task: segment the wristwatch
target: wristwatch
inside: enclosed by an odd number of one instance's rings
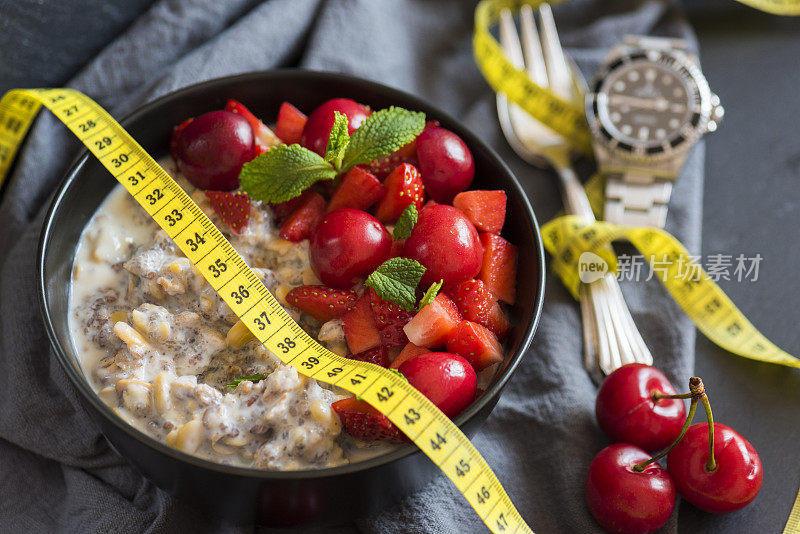
[[[610,51],[603,66],[595,77],[586,98],[586,112],[591,131],[598,169],[606,178],[604,220],[623,225],[664,227],[672,187],[687,157],[689,149],[704,133],[716,130],[724,113],[718,97],[710,91],[707,81],[701,72],[698,59],[687,50],[687,44],[684,40],[643,36],[626,36],[623,43]]]

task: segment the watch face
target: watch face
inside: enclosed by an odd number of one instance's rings
[[[691,139],[702,117],[700,91],[696,80],[688,69],[667,54],[649,55],[642,53],[615,62],[596,86],[592,109],[601,134],[608,140],[612,140],[617,148],[642,155],[666,152]]]

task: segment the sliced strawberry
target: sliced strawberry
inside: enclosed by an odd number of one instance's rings
[[[516,274],[517,248],[501,237],[490,233],[480,233],[479,236],[484,249],[483,263],[478,277],[485,283],[488,290],[498,299],[512,305],[515,301],[516,287]]]
[[[280,106],[275,127],[275,134],[286,144],[294,144],[299,143],[302,136],[302,132],[307,120],[307,116],[301,112],[291,104],[287,102],[283,102]]]
[[[249,196],[245,192],[213,191],[205,191],[205,195],[209,199],[211,207],[224,223],[228,225],[234,233],[241,234],[247,226],[249,222],[251,201]]]
[[[408,339],[404,333],[403,328],[413,316],[414,312],[409,312],[401,308],[396,303],[381,299],[377,294],[373,288],[369,288],[370,303],[375,319],[376,324],[381,336],[381,344],[389,348],[403,346],[408,343]]]
[[[391,363],[390,368],[396,369],[406,361],[418,355],[430,352],[430,350],[424,347],[419,346],[409,342]]]
[[[393,441],[402,439],[402,435],[398,427],[391,422],[387,417],[371,406],[365,401],[352,397],[334,402],[331,407],[338,415],[345,430],[354,437],[368,442],[377,441]]]
[[[299,196],[284,202],[270,205],[275,215],[276,221],[281,222],[294,212],[300,205],[304,203],[313,192],[312,190],[307,190]]]
[[[320,322],[326,322],[333,319],[339,318],[354,307],[358,298],[355,292],[347,290],[333,289],[323,285],[298,286],[289,291],[285,298],[288,303],[313,317]]]
[[[511,329],[511,325],[506,315],[501,306],[498,302],[495,302],[490,311],[488,319],[485,325],[488,329],[495,333],[499,339],[504,339],[510,330]]]
[[[503,360],[502,348],[496,337],[491,331],[477,323],[465,320],[460,323],[447,343],[447,351],[463,356],[473,367],[477,372]]]
[[[255,139],[256,149],[256,155],[261,154],[277,143],[276,135],[260,120],[241,103],[232,99],[226,103],[225,110],[240,115],[246,119],[252,127]]]
[[[462,282],[453,287],[447,287],[446,292],[456,305],[463,318],[469,321],[473,321],[485,326],[487,324],[491,310],[495,302],[493,295],[487,290],[485,284],[480,280],[471,279]]]
[[[418,211],[421,207],[424,199],[424,189],[422,180],[417,168],[405,162],[393,170],[384,183],[386,194],[376,207],[375,214],[376,218],[385,224],[395,222],[407,206],[414,203]]]
[[[355,354],[351,354],[347,356],[348,358],[364,362],[372,363],[385,368],[389,367],[390,361],[387,353],[387,349],[384,345]]]
[[[410,342],[416,345],[431,348],[444,346],[448,338],[462,320],[460,315],[454,303],[444,294],[439,293],[432,303],[424,307],[405,325],[404,330]]]
[[[180,136],[183,131],[194,118],[189,118],[184,121],[178,125],[174,128],[171,136],[170,145],[170,151],[173,161],[177,162],[178,159],[177,154],[177,150],[178,140]]]
[[[319,193],[312,192],[280,226],[280,230],[279,234],[281,238],[294,242],[299,242],[310,237],[315,228],[325,215],[326,203],[323,197]]]
[[[328,212],[343,208],[349,208],[365,210],[383,198],[385,194],[385,189],[380,182],[375,176],[359,167],[353,167],[344,177],[341,183],[334,193],[328,206]]]
[[[353,354],[360,353],[379,346],[381,343],[381,337],[377,327],[371,307],[369,295],[365,293],[356,303],[354,308],[348,311],[342,316],[343,326],[345,337],[348,347]]]
[[[476,227],[478,231],[499,234],[502,229],[505,219],[507,196],[503,190],[495,191],[472,190],[458,193],[453,200],[453,206],[464,212],[467,217]]]

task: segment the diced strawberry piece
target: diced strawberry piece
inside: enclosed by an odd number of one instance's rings
[[[394,347],[403,346],[408,343],[408,339],[404,333],[403,328],[413,316],[414,313],[406,311],[396,304],[390,301],[384,300],[379,297],[373,288],[369,288],[370,303],[375,319],[376,324],[381,336],[381,344],[389,348]]]
[[[430,352],[430,350],[424,347],[421,347],[409,342],[391,363],[390,368],[395,369],[402,365],[405,361],[409,360],[418,355]]]
[[[189,118],[184,121],[178,125],[174,128],[171,136],[170,145],[170,151],[173,161],[177,163],[178,159],[177,154],[178,139],[183,131],[194,118]]]
[[[279,234],[281,238],[294,242],[299,242],[310,237],[315,228],[325,215],[326,203],[323,197],[319,193],[312,192],[281,225]]]
[[[352,397],[334,402],[331,406],[339,417],[345,430],[354,437],[366,441],[389,441],[402,440],[402,434],[397,426],[392,423],[387,417],[371,406],[365,401]]]
[[[478,231],[499,234],[502,229],[505,219],[507,198],[505,191],[491,191],[474,190],[458,193],[453,200],[453,206],[464,212],[467,217],[476,227]]]
[[[495,302],[491,310],[490,311],[488,319],[485,325],[488,329],[495,333],[499,339],[504,339],[510,330],[511,329],[511,325],[506,315],[501,306],[498,302]]]
[[[501,345],[494,334],[486,328],[476,323],[469,321],[462,321],[457,328],[447,343],[447,351],[463,356],[473,367],[476,371],[480,371],[498,362],[502,361],[503,357]]]
[[[348,358],[364,362],[372,363],[385,368],[389,367],[390,361],[387,353],[387,349],[384,345],[355,354],[351,354],[347,356]]]
[[[393,170],[384,183],[386,194],[376,207],[375,214],[376,218],[385,224],[395,222],[408,205],[414,203],[418,211],[421,207],[424,199],[424,186],[418,170],[412,165],[404,163]]]
[[[480,233],[479,237],[484,248],[483,262],[479,276],[494,297],[507,303],[513,305],[515,301],[516,287],[516,274],[517,248],[501,237],[490,233]]]
[[[241,103],[232,99],[226,103],[225,110],[240,115],[246,119],[252,127],[256,146],[256,155],[263,153],[271,146],[276,144],[275,134],[259,119],[254,115]]]
[[[275,215],[276,221],[281,222],[294,212],[300,205],[304,203],[313,192],[312,190],[307,190],[299,196],[284,202],[270,205]]]
[[[342,317],[344,334],[348,347],[353,354],[360,353],[379,346],[381,343],[381,337],[377,327],[373,313],[371,308],[369,295],[365,293],[356,303],[355,307],[351,310],[347,311]]]
[[[448,338],[462,320],[460,315],[454,303],[444,294],[439,293],[431,304],[424,307],[405,325],[404,330],[410,342],[416,345],[431,348],[444,346]]]
[[[224,223],[228,225],[234,233],[241,234],[247,226],[249,222],[251,201],[249,196],[245,192],[213,191],[205,191],[205,195],[209,200],[211,207]]]
[[[379,158],[366,166],[366,170],[377,177],[381,181],[385,180],[395,168],[405,163],[417,166],[418,164],[416,157],[405,157],[397,155],[397,153],[393,153],[393,154]]]
[[[425,209],[429,207],[434,206],[438,204],[435,200],[431,199],[429,199],[424,205],[422,209]]]
[[[489,292],[484,283],[480,280],[471,279],[462,282],[453,287],[446,288],[446,292],[456,305],[463,318],[469,321],[473,321],[485,326],[489,318],[490,312],[495,302],[493,295]]]
[[[275,134],[286,144],[294,144],[299,143],[302,136],[302,132],[307,120],[307,116],[301,112],[291,104],[287,102],[283,102],[280,106],[275,127]]]
[[[375,176],[359,167],[354,167],[345,175],[332,197],[327,210],[329,212],[342,208],[349,208],[365,210],[383,198],[385,194],[385,189],[380,182]]]
[[[323,285],[298,286],[289,291],[285,298],[288,303],[313,317],[320,322],[325,322],[341,317],[348,311],[353,309],[358,298],[355,292],[347,290],[333,289]]]

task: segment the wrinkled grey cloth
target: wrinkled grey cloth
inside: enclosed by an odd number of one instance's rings
[[[266,0],[162,0],[155,3],[72,78],[68,85],[88,93],[118,117],[163,94],[206,79],[255,70],[294,66],[355,74],[418,94],[460,118],[499,152],[523,183],[541,222],[552,218],[561,206],[553,175],[526,166],[508,149],[495,119],[494,96],[474,64],[471,48],[473,3],[460,0]],[[35,286],[35,251],[46,205],[79,145],[48,113],[43,113],[25,144],[0,207],[0,356],[0,528],[5,531],[141,531],[206,530],[187,507],[147,482],[109,446],[77,401],[76,394],[53,356],[39,314]],[[582,368],[579,308],[552,273],[548,273],[545,309],[533,346],[474,443],[497,473],[519,510],[537,532],[598,532],[583,500],[583,480],[591,456],[608,443],[593,419],[596,387]],[[554,8],[563,41],[588,77],[607,51],[627,33],[647,33],[694,38],[677,7],[667,1],[574,0]],[[693,366],[694,328],[655,280],[623,287],[630,307],[657,364],[672,378],[683,384]],[[341,526],[341,531],[390,532],[481,532],[482,524],[448,480],[442,477],[384,513]],[[703,147],[696,146],[674,190],[667,228],[696,253],[701,219]],[[675,515],[664,531],[676,532]]]

